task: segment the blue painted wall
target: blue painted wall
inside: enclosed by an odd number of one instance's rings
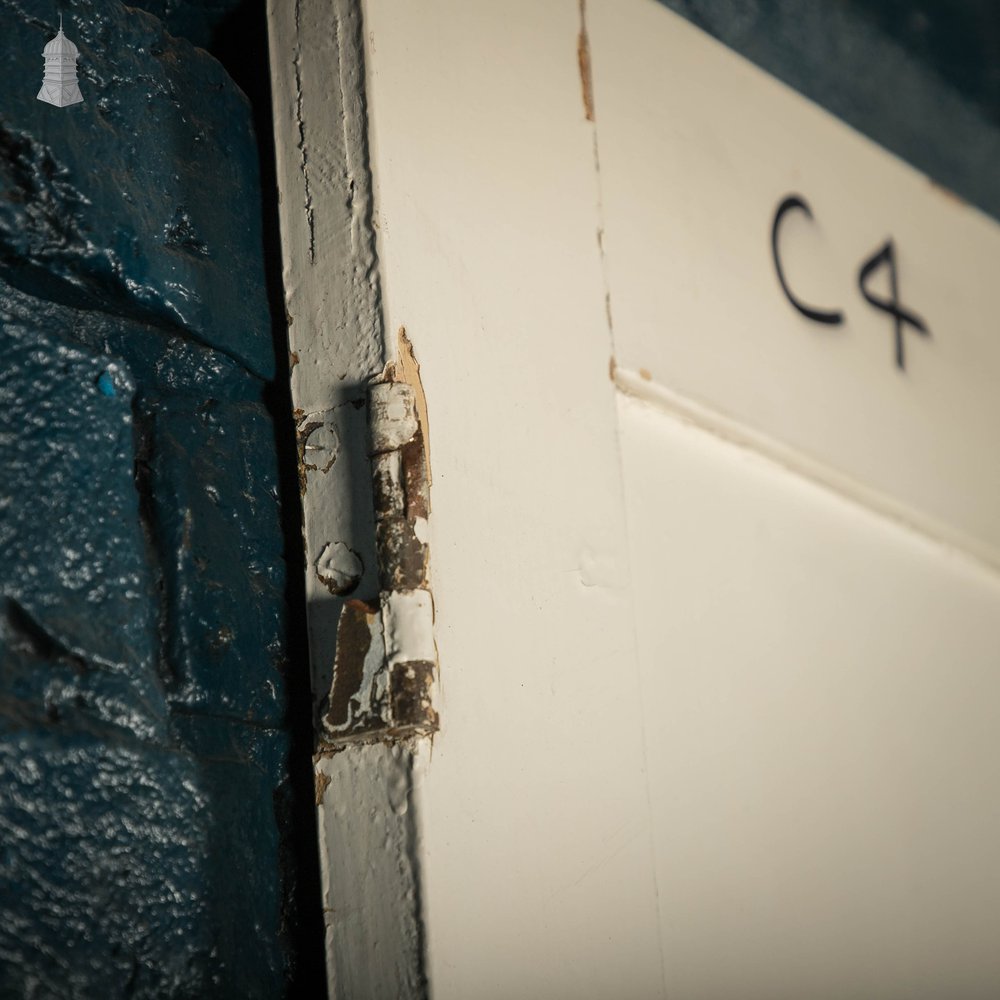
[[[0,997],[269,997],[286,995],[294,972],[295,911],[287,841],[290,825],[288,620],[276,434],[266,401],[276,369],[262,251],[258,154],[249,103],[215,59],[166,31],[158,18],[112,0],[80,0],[64,6],[66,34],[79,46],[83,104],[61,110],[37,101],[44,45],[53,34],[56,6],[0,0],[0,571]]]

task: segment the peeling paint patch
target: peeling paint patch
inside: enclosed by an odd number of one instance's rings
[[[417,434],[419,426],[412,388],[405,383],[390,380],[374,384],[369,393],[370,419],[369,424],[371,451],[374,456],[390,453],[401,448]]]
[[[302,498],[306,494],[308,482],[307,477],[307,465],[305,457],[305,445],[311,433],[323,423],[314,419],[307,420],[306,415],[296,408],[294,415],[296,422],[296,428],[298,459],[299,487]]]
[[[325,421],[317,423],[309,423],[308,433],[302,437],[302,453],[303,463],[306,469],[312,471],[328,472],[337,458],[340,448],[340,441],[336,427],[330,422]]]
[[[295,1],[295,18],[296,40],[293,63],[295,86],[295,120],[297,135],[297,148],[300,154],[299,167],[303,181],[304,202],[303,206],[308,234],[308,257],[311,264],[315,262],[315,215],[311,190],[309,163],[309,151],[306,137],[303,107],[302,55],[300,39],[300,0]]]
[[[429,581],[430,468],[426,450],[427,407],[412,346],[401,327],[398,358],[384,369],[381,380],[368,386],[368,448],[372,472],[378,599],[369,601],[347,600],[340,611],[332,687],[321,711],[321,752],[334,750],[347,743],[391,740],[435,732],[439,721],[431,701],[438,655],[433,636],[434,610]],[[324,545],[315,568],[322,581],[338,597],[347,592],[339,587],[357,586],[363,572],[360,558],[342,542]],[[310,469],[308,443],[320,432],[321,421],[314,415],[300,421],[300,455],[303,468]]]
[[[380,587],[389,592],[423,587],[426,582],[428,550],[416,533],[416,523],[426,519],[429,512],[429,494],[422,437],[413,387],[405,382],[388,381],[371,386],[370,421],[376,528],[376,547],[378,555]]]
[[[350,594],[357,588],[364,571],[364,565],[359,555],[342,541],[327,543],[322,549],[316,561],[316,575],[334,596],[344,596]]]
[[[390,690],[392,716],[395,724],[393,733],[404,736],[413,732],[430,733],[437,730],[440,721],[432,705],[432,689],[436,668],[435,661],[409,661],[392,667]]]
[[[586,120],[591,122],[595,120],[591,61],[589,43],[585,20],[585,0],[580,0],[579,6],[580,12],[580,27],[577,44],[577,53],[581,82],[583,103]]]
[[[426,397],[421,380],[419,363],[416,358],[413,346],[407,335],[405,327],[400,326],[397,333],[397,357],[396,374],[397,380],[409,384],[413,391],[423,455],[428,492],[432,481],[430,451],[429,421]],[[428,510],[429,508],[429,491],[428,493]]]
[[[323,730],[327,737],[348,737],[359,732],[364,733],[376,727],[372,723],[381,720],[383,693],[377,686],[377,675],[384,674],[384,647],[379,603],[348,599],[342,607],[338,625],[337,642],[332,684],[323,713]]]
[[[434,612],[432,595],[426,588],[388,593],[383,602],[383,616],[386,656],[392,666],[416,661],[436,659],[436,648],[433,637],[433,627]]]
[[[318,769],[314,771],[315,789],[315,803],[317,807],[322,806],[324,795],[332,780],[328,774]]]
[[[308,472],[317,472],[325,474],[331,470],[340,453],[340,436],[336,427],[331,418],[332,411],[318,414],[306,414],[297,409],[294,414],[296,422],[300,495],[305,496],[308,486]]]

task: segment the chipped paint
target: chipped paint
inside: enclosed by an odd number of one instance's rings
[[[372,455],[377,455],[398,450],[418,433],[419,425],[412,388],[403,382],[386,381],[372,386],[369,394],[370,414],[370,438]]]
[[[580,16],[580,27],[577,44],[577,53],[581,84],[583,105],[586,120],[592,123],[595,119],[591,60],[589,42],[585,20],[586,9],[585,11],[586,0],[580,0],[579,4]]]
[[[398,381],[408,384],[413,391],[419,430],[423,447],[422,451],[425,474],[428,490],[432,483],[429,422],[426,397],[420,375],[420,365],[416,358],[415,351],[404,326],[399,326],[397,333],[397,348],[396,377]],[[429,509],[429,491],[428,493],[428,511]]]
[[[369,388],[368,431],[374,503],[375,537],[379,594],[377,601],[347,601],[340,613],[332,684],[322,714],[322,747],[333,750],[347,743],[433,733],[439,723],[430,698],[438,659],[433,636],[433,599],[428,585],[429,485],[421,412],[427,411],[411,346],[402,331],[400,361],[386,366],[382,380]],[[340,582],[355,553],[341,542],[325,546],[315,569]],[[356,588],[360,572],[349,579]],[[404,374],[415,383],[399,379]]]
[[[416,535],[416,520],[425,520],[429,509],[429,492],[415,395],[411,386],[404,382],[386,382],[372,386],[370,420],[372,461],[375,487],[376,546],[378,552],[380,583],[384,592],[425,586],[428,560],[427,546]]]
[[[323,748],[342,746],[347,741],[389,727],[384,720],[387,683],[381,611],[378,601],[347,600],[342,607],[338,627],[333,680],[322,714]]]
[[[314,773],[315,787],[315,802],[317,807],[322,805],[325,793],[331,782],[331,776],[318,768]]]
[[[425,660],[436,661],[437,653],[433,637],[433,627],[434,614],[432,593],[425,588],[406,591],[397,591],[388,595],[383,603],[383,615],[386,655],[391,666]]]
[[[308,485],[307,472],[311,468],[305,457],[305,445],[313,431],[322,426],[323,420],[307,420],[306,415],[296,409],[295,413],[298,459],[298,467],[300,495],[304,498]]]
[[[317,777],[330,999],[359,996],[426,999],[414,818],[407,805],[411,792],[411,737],[432,728],[429,694],[437,660],[388,662],[383,639],[394,584],[426,581],[430,470],[426,450],[427,420],[417,366],[404,334],[394,344],[384,334],[368,143],[362,5],[355,0],[268,0],[268,20],[286,307],[289,317],[290,366],[302,498],[310,656],[315,708]],[[368,420],[372,383],[399,381],[413,387],[414,422],[396,427],[397,439],[373,457],[371,426],[391,426],[378,415]],[[379,511],[397,510],[397,520],[376,519],[376,493]],[[391,378],[384,364],[396,347],[399,356]],[[402,577],[390,568],[395,557],[406,570]]]
[[[318,578],[334,596],[343,596],[351,594],[357,587],[363,574],[364,566],[359,554],[341,541],[335,541],[324,546],[315,564],[316,573]]]
[[[403,327],[399,327],[398,362],[388,372],[391,380],[371,386],[370,428],[375,489],[376,544],[382,599],[383,636],[390,675],[390,707],[394,732],[431,733],[437,729],[439,721],[430,697],[436,672],[437,654],[433,633],[433,599],[429,584],[428,516],[430,509],[430,468],[426,446],[427,406],[413,349]]]
[[[303,421],[299,429],[299,451],[301,467],[306,471],[318,471],[324,474],[329,472],[337,458],[340,448],[340,436],[334,423],[321,419]]]

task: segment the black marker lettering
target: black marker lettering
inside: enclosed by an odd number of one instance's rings
[[[788,286],[784,273],[778,248],[778,238],[780,225],[786,213],[793,209],[800,209],[811,219],[813,214],[807,203],[798,195],[792,195],[785,198],[779,206],[774,218],[771,237],[773,257],[778,279],[782,289],[794,308],[810,320],[829,325],[838,325],[844,322],[844,313],[839,310],[826,311],[814,308],[797,299]]]
[[[908,324],[921,334],[929,337],[929,331],[923,320],[900,305],[899,298],[897,272],[893,242],[890,238],[880,249],[860,267],[858,282],[861,293],[868,302],[876,308],[893,316],[894,324],[896,365],[901,370],[905,370],[904,347],[904,324]],[[881,265],[887,265],[889,269],[890,299],[884,299],[871,293],[867,286],[869,278]]]

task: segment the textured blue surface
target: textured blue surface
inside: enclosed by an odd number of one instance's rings
[[[290,970],[291,887],[284,859],[288,809],[285,586],[274,430],[262,398],[275,363],[263,277],[257,154],[247,102],[211,56],[166,34],[156,18],[111,0],[78,0],[66,13],[66,33],[80,46],[83,104],[61,110],[35,100],[42,54],[56,14],[16,0],[0,0],[0,69],[7,84],[0,102],[0,998],[284,996]]]
[[[210,796],[193,757],[79,727],[29,725],[15,730],[8,727],[0,732],[0,779],[5,790],[0,818],[2,921],[0,925],[0,994],[5,1000],[23,997],[71,997],[198,996],[208,983],[214,961],[212,928],[208,919]],[[45,671],[48,662],[41,657],[34,666]]]
[[[284,578],[275,487],[277,479],[273,426],[260,403],[158,398],[144,401],[152,443],[150,488],[152,521],[157,550],[169,554],[162,566],[169,611],[166,632],[166,652],[174,671],[169,696],[187,711],[219,715],[280,726],[284,710],[283,683],[284,649],[282,627]]]
[[[0,591],[19,622],[79,667],[64,693],[76,704],[95,699],[102,707],[100,717],[147,739],[165,735],[166,706],[163,687],[154,670],[157,651],[154,576],[148,562],[133,473],[133,424],[129,398],[135,386],[126,367],[119,370],[124,391],[112,398],[100,393],[95,384],[108,359],[59,340],[44,329],[6,320],[0,334],[0,482],[3,486],[3,508],[0,517]],[[5,666],[0,682],[5,687],[12,676]]]
[[[64,17],[66,33],[80,48],[78,74],[85,101],[66,110],[37,101],[42,49],[57,23],[55,4],[40,18],[48,4],[31,5],[31,17],[18,0],[0,0],[3,47],[0,62],[5,83],[0,111],[0,188],[17,195],[0,198],[0,277],[24,290],[72,305],[95,308],[178,328],[194,339],[233,356],[266,378],[274,371],[261,253],[246,253],[247,246],[261,247],[257,155],[248,102],[219,64],[204,51],[168,34],[156,17],[108,0],[76,0]]]
[[[139,7],[157,16],[172,35],[182,37],[203,48],[209,48],[217,32],[223,24],[229,29],[238,31],[243,20],[237,14],[248,6],[245,0],[141,0],[129,6]],[[228,20],[232,15],[237,15],[233,20]]]

